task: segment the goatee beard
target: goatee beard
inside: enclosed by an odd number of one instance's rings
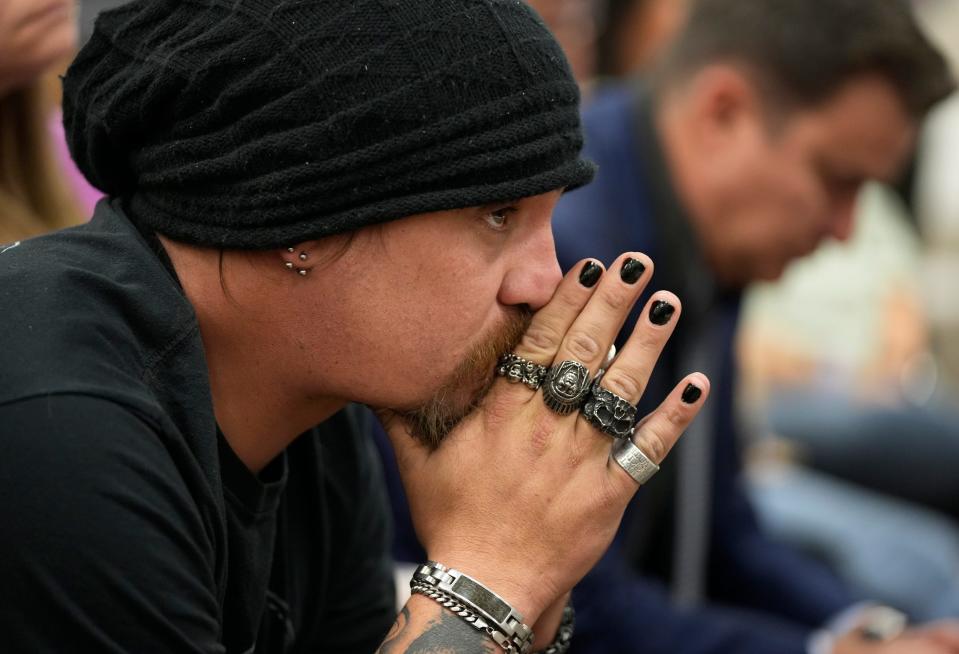
[[[406,421],[409,432],[431,450],[435,450],[458,424],[481,404],[495,381],[494,369],[500,357],[516,348],[532,319],[532,311],[527,308],[522,308],[508,318],[505,324],[473,348],[462,362],[427,402],[417,408],[395,414]]]

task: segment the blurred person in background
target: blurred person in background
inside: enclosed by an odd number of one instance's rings
[[[959,341],[949,327],[957,314],[955,250],[959,213],[955,199],[956,122],[950,123],[959,95],[937,105],[923,128],[914,170],[904,203],[897,193],[879,184],[869,184],[858,198],[854,233],[847,243],[827,243],[809,258],[794,265],[775,283],[758,284],[746,294],[739,345],[743,362],[743,409],[758,436],[750,454],[750,491],[764,527],[773,536],[795,544],[824,559],[848,581],[869,596],[906,608],[915,616],[959,615],[959,475],[959,396],[956,370],[948,358]],[[959,6],[950,0],[912,0],[919,22],[956,70],[958,61]]]
[[[598,35],[598,20],[603,0],[528,0],[527,4],[539,13],[554,35],[566,54],[576,79],[585,90],[596,73],[596,42]]]
[[[609,258],[625,245],[656,253],[658,282],[685,297],[684,315],[675,340],[660,363],[650,385],[657,388],[679,368],[690,364],[711,371],[717,389],[705,420],[691,430],[678,456],[629,512],[613,549],[573,594],[581,616],[577,651],[698,654],[792,652],[861,652],[946,653],[959,651],[954,625],[884,632],[890,613],[854,604],[855,594],[824,567],[763,536],[744,493],[733,400],[736,386],[733,346],[741,289],[752,281],[777,278],[791,261],[812,252],[824,238],[846,239],[851,235],[856,196],[866,179],[894,182],[910,157],[921,117],[954,88],[945,62],[921,33],[904,2],[881,0],[783,0],[772,4],[750,0],[701,0],[693,4],[689,20],[656,69],[652,81],[599,93],[585,112],[588,152],[601,166],[595,185],[581,193],[562,198],[555,226],[560,260],[569,263],[588,250]]]
[[[598,37],[597,70],[599,77],[606,79],[617,79],[628,78],[648,71],[659,54],[683,25],[689,10],[690,0],[602,0],[602,28]]]
[[[10,242],[74,224],[89,216],[98,195],[82,178],[70,159],[63,138],[58,101],[56,74],[63,69],[77,46],[77,32],[74,1],[70,0],[4,0],[0,5],[0,242]]]
[[[768,533],[819,556],[862,593],[927,618],[959,615],[959,528],[950,515],[959,496],[959,410],[935,371],[920,279],[921,245],[898,195],[888,187],[870,183],[860,195],[853,234],[847,243],[826,243],[814,255],[792,266],[778,283],[757,285],[746,294],[739,345],[743,366],[742,407],[757,436],[748,455],[751,498]]]

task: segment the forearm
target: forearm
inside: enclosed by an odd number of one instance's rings
[[[495,654],[501,650],[488,635],[470,625],[460,617],[445,609],[434,601],[420,595],[413,595],[402,609],[396,621],[379,649],[377,654]]]

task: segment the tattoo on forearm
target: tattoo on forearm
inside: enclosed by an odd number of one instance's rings
[[[378,654],[393,654],[400,651],[397,648],[397,639],[401,638],[410,623],[410,613],[408,607],[403,606],[401,611],[391,628],[378,651]]]
[[[494,654],[500,651],[493,641],[484,633],[469,625],[457,616],[437,605],[436,614],[424,621],[422,625],[414,625],[408,608],[404,606],[378,651],[378,654]]]

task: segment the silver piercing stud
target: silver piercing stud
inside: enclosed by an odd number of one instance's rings
[[[288,270],[293,270],[294,268],[294,264],[291,262],[287,262],[286,261],[285,266]]]
[[[299,259],[302,261],[306,261],[308,258],[308,254],[305,252],[301,252],[299,255]]]
[[[291,247],[287,248],[287,251],[292,254],[293,253],[295,252],[295,248]]]
[[[300,276],[307,276],[308,272],[306,269],[299,269],[298,272]]]

